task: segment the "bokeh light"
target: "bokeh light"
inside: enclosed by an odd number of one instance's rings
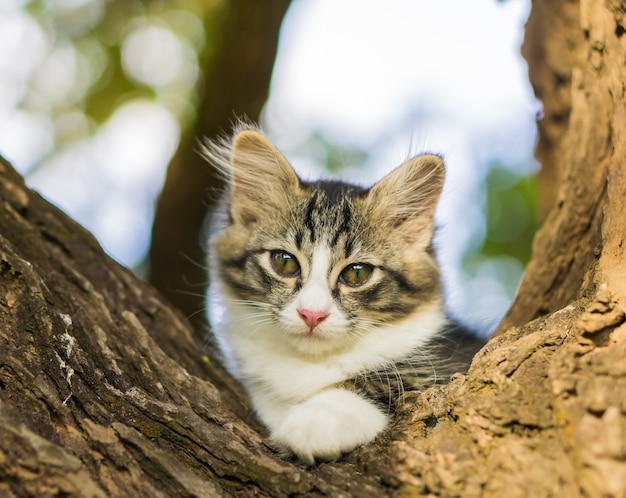
[[[198,54],[204,43],[202,22],[193,11],[182,11],[177,4],[150,9],[135,2],[105,2],[101,0],[51,0],[36,4],[14,2],[0,5],[0,150],[27,178],[28,183],[93,232],[112,256],[135,269],[144,262],[150,239],[150,226],[154,212],[154,204],[163,182],[166,167],[178,144],[182,125],[193,117],[197,100]]]

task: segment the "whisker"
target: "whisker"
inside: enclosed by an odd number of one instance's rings
[[[199,262],[184,252],[183,251],[179,251],[179,256],[180,256],[184,259],[198,268],[205,271],[208,271],[208,266],[205,264]]]

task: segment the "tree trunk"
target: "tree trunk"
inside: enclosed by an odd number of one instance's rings
[[[626,324],[626,280],[624,274],[626,118],[624,8],[618,1],[582,1],[580,15],[573,15],[579,2],[535,1],[529,24],[540,39],[564,37],[573,41],[563,49],[572,69],[553,68],[548,57],[528,58],[533,81],[547,103],[563,88],[552,81],[564,70],[571,78],[571,96],[562,133],[552,136],[548,150],[561,176],[559,198],[535,242],[533,259],[506,322],[515,326],[502,331],[477,355],[467,375],[455,375],[448,385],[405,395],[393,427],[373,442],[337,461],[308,468],[280,458],[271,451],[242,391],[198,344],[181,314],[169,308],[152,288],[106,257],[92,236],[28,189],[6,162],[0,163],[0,496],[405,496],[583,497],[626,496]],[[552,119],[562,119],[563,114],[546,112],[541,135]]]
[[[290,0],[275,0],[271,2],[260,2],[256,0],[231,0],[220,5],[218,14],[211,10],[207,30],[209,41],[202,67],[204,86],[196,123],[183,136],[179,147],[168,168],[167,177],[156,208],[150,252],[150,281],[166,298],[186,315],[200,333],[206,333],[203,296],[207,281],[205,266],[206,255],[203,243],[203,225],[210,205],[216,201],[224,182],[198,152],[199,141],[205,137],[213,139],[230,132],[236,117],[245,117],[257,121],[268,95],[271,74],[276,54],[280,26]]]
[[[499,330],[525,323],[541,315],[561,309],[576,300],[592,297],[600,285],[605,284],[622,308],[626,303],[626,282],[623,264],[624,258],[623,237],[626,225],[624,205],[626,188],[626,112],[625,67],[626,39],[624,35],[625,15],[624,3],[617,0],[603,2],[592,0],[542,1],[534,1],[523,51],[528,60],[531,82],[544,103],[545,117],[541,123],[537,159],[558,177],[554,206],[534,241],[533,255],[527,268],[516,300]]]

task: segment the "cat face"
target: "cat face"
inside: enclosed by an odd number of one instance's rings
[[[246,129],[236,136],[229,154],[228,171],[230,186],[224,205],[226,215],[224,225],[212,238],[211,245],[218,276],[230,298],[259,317],[260,322],[272,325],[264,328],[279,335],[302,354],[317,355],[344,349],[365,336],[373,326],[401,321],[439,298],[439,272],[430,248],[433,229],[432,215],[443,181],[443,164],[438,156],[420,156],[409,161],[368,190],[341,182],[302,182],[280,153],[258,132]]]

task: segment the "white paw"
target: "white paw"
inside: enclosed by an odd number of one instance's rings
[[[327,460],[336,459],[342,454],[374,439],[387,425],[387,417],[373,404],[354,393],[341,389],[331,389],[320,393],[301,403],[290,408],[281,422],[274,427],[271,436],[273,443],[280,449],[294,454],[305,463],[313,464],[316,458]]]

